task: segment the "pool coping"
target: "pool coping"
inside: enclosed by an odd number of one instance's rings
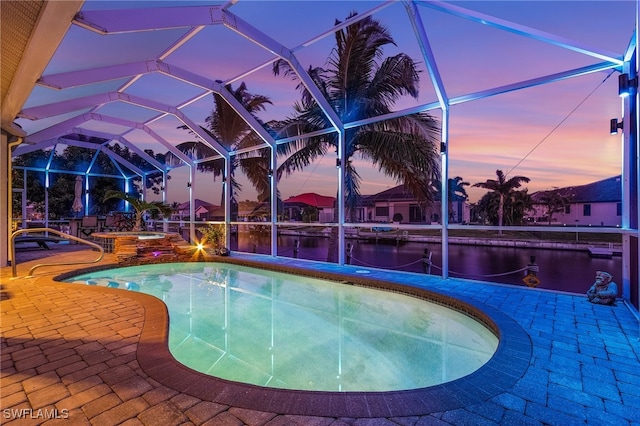
[[[160,299],[146,294],[99,287],[87,287],[86,290],[112,292],[138,300],[145,307],[145,317],[136,354],[139,365],[151,378],[172,389],[211,402],[243,408],[280,414],[341,417],[391,417],[422,415],[456,409],[485,401],[510,389],[525,374],[532,356],[532,344],[529,335],[513,319],[496,309],[465,297],[375,278],[365,275],[352,275],[255,260],[239,259],[232,257],[217,257],[216,262],[233,264],[326,279],[406,294],[438,303],[465,313],[482,322],[498,336],[499,342],[495,353],[485,365],[467,376],[435,386],[408,390],[373,392],[310,391],[269,388],[221,379],[198,372],[178,362],[170,353],[168,345],[169,318],[166,306]],[[56,282],[85,272],[121,267],[115,264],[77,270],[57,276]]]

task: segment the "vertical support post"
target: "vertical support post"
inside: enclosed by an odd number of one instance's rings
[[[631,267],[633,273],[630,277],[630,281],[635,283],[635,291],[631,291],[632,295],[631,302],[637,310],[640,309],[640,110],[639,106],[640,100],[640,87],[637,87],[635,93],[629,107],[631,124],[629,138],[629,144],[635,147],[635,162],[633,165],[634,172],[635,196],[632,205],[631,210],[635,215],[635,223],[632,224],[636,231],[636,235],[632,239],[631,245],[632,253],[630,257]],[[640,47],[640,1],[636,1],[636,20],[635,37],[632,57],[630,63],[636,68],[632,71],[636,79],[640,79],[640,57],[639,53]]]
[[[45,228],[49,228],[49,171],[45,169],[45,184],[44,193],[45,201],[44,199],[45,205],[45,215],[44,224]],[[48,232],[44,235],[48,236]]]
[[[49,197],[50,179],[50,175],[49,171],[54,158],[56,149],[55,148],[51,150],[45,169],[45,221],[44,223],[47,228],[49,227]],[[45,234],[48,235],[48,232]]]
[[[85,216],[88,216],[90,211],[89,206],[89,176],[88,172],[84,174],[85,184],[85,207],[84,205],[85,211]]]
[[[21,228],[27,228],[27,198],[28,194],[27,189],[27,182],[28,174],[26,168],[23,171],[23,186],[21,194],[22,194],[21,199],[21,215],[22,219],[21,224]]]
[[[277,158],[276,147],[272,146],[270,152],[270,166],[269,164],[270,172],[269,178],[270,188],[271,235],[271,256],[277,257],[278,248],[277,243],[277,218],[278,220],[277,211],[278,202],[277,197]]]
[[[124,183],[124,193],[128,194],[130,190],[130,180],[129,178],[125,178]],[[124,201],[124,210],[125,212],[129,212],[130,210],[130,204],[126,201]]]
[[[344,127],[340,127],[338,130],[338,158],[339,162],[338,173],[338,240],[338,264],[342,266],[345,264],[345,234],[344,230],[345,216],[345,188],[344,181],[346,161],[345,132]]]
[[[634,91],[622,100],[623,132],[622,195],[623,208],[622,213],[622,228],[631,230],[636,232],[623,235],[622,297],[638,309],[640,304],[640,263],[638,259],[640,250],[640,162],[640,139],[639,132],[640,112],[638,106],[640,95],[637,86]],[[639,62],[637,41],[638,35],[636,31],[636,43],[627,53],[622,73],[628,73],[630,80],[638,77]]]
[[[0,246],[3,250],[0,250],[0,266],[7,266],[9,263],[14,264],[12,254],[9,249],[9,240],[12,232],[13,222],[13,183],[12,148],[22,143],[22,138],[18,137],[16,141],[14,136],[4,131],[4,128],[0,134],[0,200],[4,201],[0,203],[0,217],[6,217],[6,221],[0,222]]]
[[[141,183],[140,198],[142,201],[146,201],[146,174],[143,174],[141,177]]]
[[[231,228],[231,206],[232,198],[231,175],[231,162],[234,160],[230,157],[225,160],[225,170],[223,176],[223,187],[225,204],[224,213],[225,241],[225,246],[230,248]]]
[[[167,185],[168,187],[167,171],[163,169],[162,174],[162,201],[165,205],[167,202]],[[169,229],[169,225],[168,220],[171,218],[164,217],[163,220],[163,232],[168,232]]]
[[[195,186],[195,181],[197,166],[193,165],[194,166],[190,166],[189,183],[190,181],[189,192],[190,214],[189,238],[191,243],[196,242],[195,225],[195,200],[194,196]]]
[[[441,226],[441,246],[442,252],[441,256],[442,260],[442,279],[448,279],[449,275],[448,238],[448,227],[449,223],[448,210],[448,181],[449,177],[448,170],[448,139],[449,117],[449,108],[442,108],[441,150]]]

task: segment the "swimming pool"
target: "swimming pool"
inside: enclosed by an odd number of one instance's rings
[[[405,295],[318,279],[222,263],[168,263],[97,271],[75,277],[69,281],[92,285],[126,288],[154,295],[166,303],[170,318],[169,349],[177,360],[195,370],[224,379],[267,387],[321,391],[385,391],[422,388],[457,379],[475,371],[489,360],[497,348],[498,340],[494,333],[469,316],[441,305]]]

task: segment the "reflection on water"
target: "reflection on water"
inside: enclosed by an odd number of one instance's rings
[[[449,263],[450,277],[465,278],[524,286],[523,280],[524,272],[495,276],[524,268],[530,261],[530,256],[535,256],[540,269],[538,276],[541,282],[538,288],[550,289],[585,294],[594,281],[596,271],[603,270],[611,273],[619,285],[621,281],[622,261],[621,257],[606,259],[591,258],[587,252],[540,249],[454,245],[449,244]],[[440,244],[408,242],[398,244],[392,243],[377,243],[354,240],[347,241],[354,245],[351,264],[387,269],[391,269],[423,273],[422,256],[425,248],[432,252],[432,274],[441,275],[442,256]],[[278,236],[278,255],[288,257],[294,257],[293,251],[294,241],[299,239],[300,247],[297,257],[311,260],[326,261],[328,242],[327,238],[291,236]],[[232,243],[232,250],[252,252],[270,254],[270,243],[268,235],[263,236],[240,234],[240,241],[236,238]]]
[[[215,263],[185,263],[181,264],[156,264],[94,272],[76,277],[72,281],[80,284],[105,285],[112,283],[137,283],[139,291],[154,295],[166,302],[170,319],[169,347],[176,359],[195,370],[226,379],[276,388],[334,391],[380,391],[421,388],[453,380],[471,373],[488,361],[497,348],[497,338],[485,327],[465,315],[439,305],[403,295],[316,279]]]

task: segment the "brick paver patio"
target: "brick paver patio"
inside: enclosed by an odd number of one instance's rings
[[[457,280],[427,279],[421,275],[386,271],[371,271],[376,278],[410,284],[475,300],[497,309],[515,320],[528,333],[533,349],[528,368],[511,388],[486,400],[456,409],[419,416],[371,418],[299,416],[257,411],[198,398],[155,380],[149,368],[140,368],[142,326],[150,325],[158,339],[166,338],[166,322],[160,322],[148,297],[120,290],[79,286],[53,282],[53,277],[74,266],[38,269],[34,278],[11,279],[10,267],[1,270],[1,401],[3,425],[61,424],[124,425],[394,425],[492,425],[580,425],[640,425],[640,349],[638,320],[622,301],[613,307],[590,304],[583,296]],[[304,264],[306,268],[353,273],[353,268],[233,253],[240,258],[262,259],[271,263]],[[55,250],[55,255],[39,262],[95,257],[95,252],[86,251],[68,252],[61,248]],[[18,265],[18,275],[24,276],[37,259]],[[107,256],[102,263],[114,261]]]

